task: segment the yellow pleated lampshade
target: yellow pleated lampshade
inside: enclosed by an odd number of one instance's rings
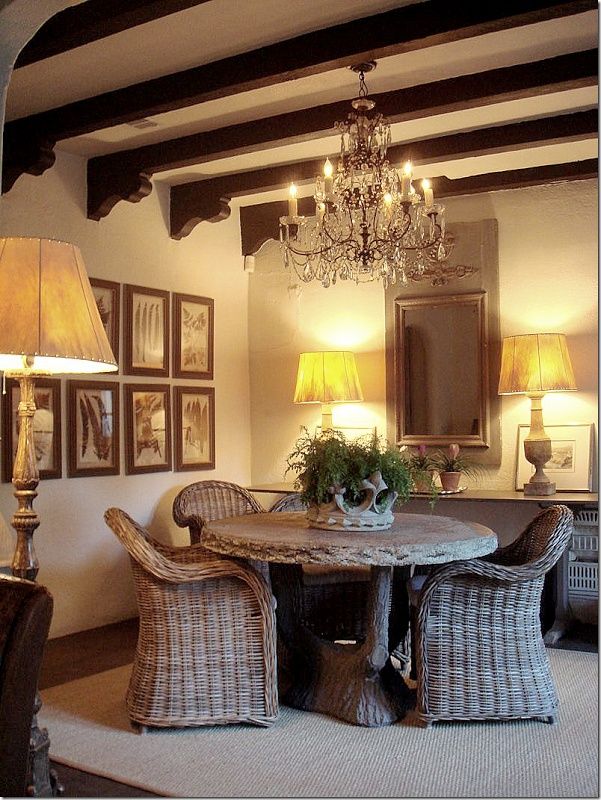
[[[499,394],[542,392],[576,390],[576,386],[565,335],[557,333],[540,333],[511,336],[503,340],[499,386]]]
[[[294,399],[294,403],[325,403],[325,404],[362,401],[363,397],[360,385],[353,352],[345,351],[325,351],[321,352],[300,353]]]

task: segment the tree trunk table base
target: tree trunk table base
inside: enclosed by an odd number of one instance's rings
[[[271,564],[273,586],[277,599],[278,628],[288,655],[288,685],[282,697],[283,702],[297,708],[324,713],[357,725],[376,727],[391,724],[402,718],[408,709],[414,705],[414,697],[390,661],[390,652],[401,640],[404,626],[396,619],[403,609],[393,608],[390,616],[393,587],[393,568],[372,566],[370,584],[365,611],[366,633],[364,641],[351,644],[342,644],[321,639],[304,624],[302,610],[302,568],[297,565]],[[403,593],[399,590],[408,574],[407,567],[394,570],[395,600]]]

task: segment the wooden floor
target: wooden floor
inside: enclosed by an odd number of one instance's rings
[[[48,641],[45,648],[39,686],[43,689],[130,663],[134,656],[139,621],[135,618]],[[124,784],[61,765],[53,763],[65,790],[64,797],[149,797],[158,796]],[[596,651],[599,643],[597,626],[574,623],[567,636],[558,643],[557,648]],[[48,734],[52,741],[52,730]]]

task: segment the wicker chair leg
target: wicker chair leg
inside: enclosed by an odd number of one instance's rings
[[[149,729],[148,726],[132,721],[130,722],[133,731],[139,735],[143,735],[147,733]]]
[[[551,725],[557,725],[558,721],[558,717],[556,713],[547,716],[546,719],[547,723]]]

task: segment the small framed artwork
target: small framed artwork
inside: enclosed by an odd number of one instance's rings
[[[109,342],[117,363],[119,363],[119,342],[120,298],[120,284],[116,282],[90,278],[90,282],[102,323],[106,331]]]
[[[173,373],[175,377],[198,379],[213,379],[214,373],[213,365],[214,339],[214,300],[210,298],[174,293],[173,298],[173,354],[174,362]]]
[[[169,377],[169,292],[126,284],[124,288],[124,370],[125,374],[161,377]]]
[[[119,384],[115,382],[99,381],[67,380],[67,425],[69,433],[68,442],[68,477],[82,477],[120,474],[119,433]]]
[[[126,474],[133,474],[171,470],[170,386],[166,384],[124,384],[125,436]]]
[[[215,389],[210,387],[176,386],[174,390],[175,471],[215,469]]]
[[[34,393],[36,408],[33,421],[35,457],[40,479],[56,479],[62,477],[61,426],[61,383],[59,379],[43,378],[35,378]],[[17,449],[19,429],[18,410],[21,390],[17,379],[6,379],[6,392],[3,396],[3,445],[2,473],[3,481],[8,482],[12,481],[13,464]]]
[[[552,457],[544,466],[545,473],[556,485],[556,491],[591,491],[593,470],[593,424],[570,424],[566,425],[545,425],[545,430],[552,443]],[[534,466],[527,461],[524,454],[524,441],[530,429],[530,425],[518,425],[516,482],[516,490],[523,490],[524,484],[528,482],[536,470]]]

